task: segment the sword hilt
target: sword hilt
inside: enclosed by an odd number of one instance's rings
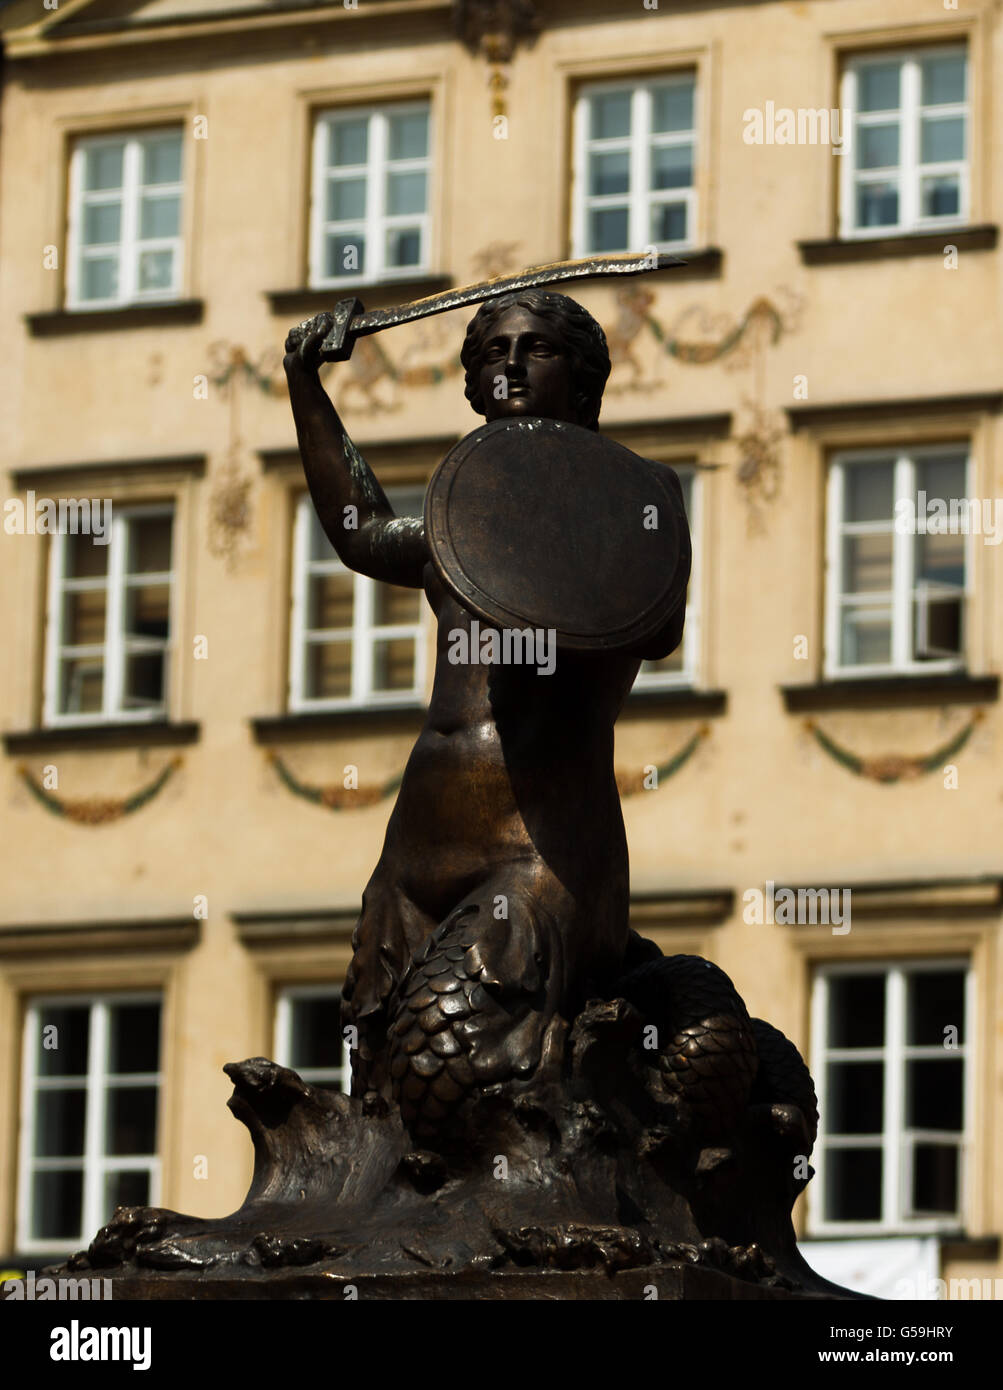
[[[333,322],[330,330],[320,346],[320,356],[322,361],[348,361],[354,346],[355,336],[349,330],[352,319],[364,312],[363,305],[357,297],[350,297],[339,301],[331,312]]]

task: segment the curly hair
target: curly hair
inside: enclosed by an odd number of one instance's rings
[[[478,380],[484,348],[499,317],[513,307],[525,308],[538,317],[554,324],[568,351],[581,423],[586,427],[597,431],[603,391],[611,369],[611,363],[605,335],[601,326],[590,313],[574,300],[562,294],[533,289],[508,294],[484,303],[468,325],[461,353],[461,363],[465,370],[465,395],[477,413],[484,415],[486,411]]]

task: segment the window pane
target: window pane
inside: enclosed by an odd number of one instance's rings
[[[920,63],[922,88],[921,101],[923,105],[935,105],[965,101],[965,79],[967,60],[964,53],[923,58]]]
[[[912,1210],[917,1214],[955,1214],[958,1206],[958,1177],[959,1153],[956,1145],[917,1143],[913,1151],[913,1191]]]
[[[426,176],[424,172],[407,172],[403,173],[389,173],[387,181],[387,214],[392,215],[400,215],[424,213],[426,205]]]
[[[916,580],[963,586],[965,577],[965,538],[963,532],[966,526],[974,530],[976,518],[970,518],[963,509],[957,514],[958,527],[962,534],[920,535],[916,536]]]
[[[421,592],[417,590],[381,583],[375,586],[374,599],[374,622],[376,626],[407,624],[414,624],[420,620],[421,604]]]
[[[893,537],[887,534],[844,535],[843,550],[842,589],[845,594],[856,594],[868,592],[889,592],[892,586],[892,559]]]
[[[652,189],[661,189],[691,186],[693,181],[693,152],[691,144],[653,147],[651,153],[650,179]]]
[[[69,534],[63,540],[65,573],[67,578],[92,578],[103,577],[107,572],[108,554],[109,548],[107,544],[98,545],[90,534]]]
[[[144,196],[141,201],[140,226],[139,234],[141,239],[148,239],[177,236],[179,229],[180,199],[175,195],[163,197]]]
[[[589,237],[590,249],[597,252],[620,250],[626,248],[628,239],[628,212],[626,208],[593,209],[589,216],[590,237]]]
[[[128,636],[164,639],[168,636],[169,624],[169,587],[166,583],[145,585],[131,585],[126,589],[125,608],[125,629]]]
[[[834,1048],[877,1047],[883,1046],[885,1030],[885,974],[830,977],[828,985],[829,1000],[827,1047]]]
[[[59,706],[61,712],[78,714],[100,713],[102,709],[103,691],[103,662],[93,657],[65,658],[62,665]]]
[[[97,301],[115,298],[118,288],[118,257],[100,257],[98,258],[85,258],[81,265],[81,299],[87,301]]]
[[[165,696],[165,654],[161,652],[132,652],[127,655],[125,662],[123,701],[125,707],[134,709],[157,708],[163,705]]]
[[[960,181],[957,175],[944,175],[921,179],[921,215],[925,217],[947,217],[960,215]]]
[[[629,192],[630,174],[630,157],[628,151],[592,152],[589,158],[589,194],[594,197]]]
[[[916,466],[917,490],[925,491],[928,499],[937,498],[946,500],[964,497],[966,484],[966,455],[962,452],[950,451],[942,454],[930,455],[917,460]]]
[[[169,289],[173,286],[174,272],[174,253],[169,250],[159,250],[157,251],[144,251],[139,258],[138,287],[140,291],[153,291]]]
[[[81,1233],[83,1174],[79,1171],[52,1171],[36,1172],[32,1177],[31,1228],[33,1237],[38,1240],[79,1239]]]
[[[857,131],[857,168],[868,169],[897,167],[899,161],[899,126],[897,122],[883,125],[859,125]]]
[[[368,119],[344,120],[330,123],[329,161],[332,166],[358,165],[366,162],[368,153]]]
[[[938,1130],[961,1131],[963,1116],[963,1060],[947,1053],[944,1059],[928,1059],[908,1061],[906,1065],[907,1086],[906,1123],[913,1128]]]
[[[345,234],[341,233],[327,234],[326,242],[325,274],[331,278],[365,274],[365,236],[361,231]]]
[[[630,134],[631,118],[631,91],[618,92],[593,95],[590,99],[590,139],[599,139],[625,137]]]
[[[171,571],[171,553],[172,517],[166,516],[135,517],[129,522],[127,572],[132,575],[143,573],[166,573]]]
[[[353,178],[349,179],[329,179],[327,187],[327,196],[326,219],[333,222],[363,219],[365,215],[367,182],[365,178]]]
[[[83,183],[85,191],[98,191],[122,188],[124,144],[93,146],[86,150],[84,161],[84,176]]]
[[[894,498],[894,463],[890,460],[886,462],[851,465],[844,470],[844,519],[849,522],[860,522],[892,519]]]
[[[104,1220],[109,1221],[117,1207],[147,1206],[149,1202],[150,1177],[148,1172],[134,1170],[107,1174],[105,1181],[105,1199]]]
[[[694,122],[693,111],[695,84],[691,82],[684,84],[675,84],[671,86],[655,88],[652,93],[652,128],[655,133],[687,131],[693,129]]]
[[[143,151],[141,180],[144,185],[175,183],[181,180],[181,134],[180,132],[143,140],[142,147]]]
[[[961,972],[941,973],[923,971],[908,976],[907,1043],[911,1045],[944,1045],[946,1028],[953,1027],[957,1029],[956,1041],[962,1046],[965,1041],[965,1015],[964,976]]]
[[[825,1200],[826,1218],[831,1221],[876,1221],[881,1219],[882,1153],[880,1149],[831,1149],[826,1152],[825,1173]]]
[[[392,267],[403,267],[421,264],[421,233],[419,228],[394,228],[387,231],[387,266]]]
[[[342,1064],[342,1038],[340,1018],[340,996],[334,995],[327,997],[294,999],[291,1003],[291,1033],[289,1066],[295,1070],[308,1069],[339,1069]]]
[[[37,1069],[41,1076],[81,1076],[87,1074],[90,1012],[88,1006],[55,1005],[39,1009],[39,1015]]]
[[[308,581],[306,626],[312,630],[352,629],[354,604],[354,579],[352,574],[339,573],[311,576]]]
[[[899,201],[897,184],[886,181],[879,182],[857,183],[857,225],[861,227],[873,227],[893,225],[897,224]]]
[[[687,207],[685,203],[666,203],[653,206],[651,210],[651,240],[656,243],[678,241],[685,241],[687,234]]]
[[[410,112],[390,115],[388,122],[389,130],[388,151],[390,160],[417,158],[426,158],[428,151],[428,112]]]
[[[84,1149],[86,1106],[86,1092],[82,1086],[68,1089],[37,1091],[35,1103],[36,1116],[34,1153],[36,1157],[74,1157],[83,1155]]]
[[[900,84],[901,64],[897,62],[863,64],[858,69],[858,109],[862,112],[897,110],[900,104]]]
[[[883,1103],[884,1063],[874,1062],[830,1062],[827,1067],[828,1084],[827,1089],[825,1123],[827,1132],[831,1134],[879,1134],[883,1127]]]
[[[840,652],[840,660],[842,665],[885,665],[891,661],[891,610],[883,607],[875,608],[846,608],[842,616]]]
[[[156,1115],[158,1091],[156,1087],[110,1087],[107,1092],[105,1151],[110,1155],[141,1155],[154,1154],[156,1147]]]
[[[129,1073],[157,1072],[159,1067],[160,1007],[158,1003],[115,1005],[110,1011],[109,1071],[116,1074]]]
[[[414,684],[414,640],[409,637],[374,642],[373,665],[373,683],[376,690],[411,690]]]
[[[921,125],[921,144],[920,161],[925,164],[960,160],[964,157],[965,123],[964,117],[923,118]]]
[[[106,591],[102,588],[93,590],[71,591],[64,595],[64,605],[62,641],[65,646],[103,645],[105,639]]]
[[[305,692],[309,698],[345,698],[352,694],[352,648],[350,640],[308,644],[306,649]]]
[[[116,245],[120,238],[121,216],[121,202],[90,203],[84,207],[83,216],[82,243],[87,246]]]

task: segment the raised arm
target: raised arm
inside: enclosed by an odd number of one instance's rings
[[[331,315],[323,313],[290,331],[286,341],[284,362],[302,462],[317,517],[342,562],[351,569],[378,580],[421,589],[424,567],[429,557],[422,518],[397,518],[374,474],[355,448],[319,379],[319,348],[331,325]]]

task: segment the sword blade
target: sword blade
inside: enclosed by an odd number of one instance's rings
[[[612,276],[628,276],[685,265],[685,260],[672,255],[647,253],[635,255],[612,254],[535,266],[515,275],[498,277],[461,288],[451,289],[396,307],[353,313],[344,326],[339,323],[325,339],[321,349],[321,357],[343,358],[352,340],[395,326],[490,300],[513,292],[559,283]]]

